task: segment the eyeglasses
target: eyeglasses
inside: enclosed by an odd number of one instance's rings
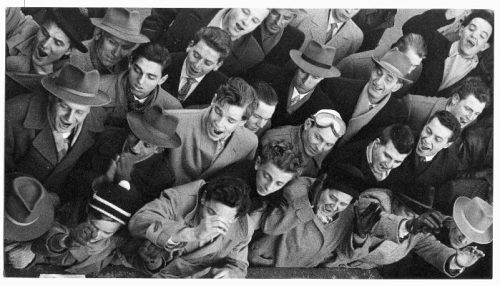
[[[326,128],[330,127],[331,128],[334,135],[338,138],[339,138],[345,134],[346,130],[346,126],[342,119],[339,117],[333,114],[329,113],[320,113],[315,116],[313,116],[316,126],[320,127],[321,128]]]

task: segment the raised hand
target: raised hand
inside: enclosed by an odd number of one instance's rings
[[[415,218],[410,220],[406,222],[406,227],[409,232],[413,234],[422,233],[431,233],[438,234],[443,225],[443,221],[444,221],[446,217],[438,211],[432,211],[423,214]]]
[[[135,161],[134,163],[133,155],[129,153],[123,153],[116,162],[116,168],[115,181],[118,182],[122,180],[131,181],[131,173],[134,166]]]
[[[479,251],[476,246],[468,246],[460,250],[457,250],[456,258],[456,262],[458,266],[464,267],[468,267],[474,264],[481,258],[485,256],[484,251],[483,253],[480,249]]]
[[[359,236],[364,237],[368,234],[376,223],[380,220],[382,209],[379,204],[375,203],[376,202],[371,202],[362,213],[360,213],[358,206],[354,206],[356,225],[355,231]]]
[[[198,226],[194,230],[196,240],[207,240],[212,238],[220,234],[225,235],[230,226],[230,222],[218,216],[211,216],[202,220]]]

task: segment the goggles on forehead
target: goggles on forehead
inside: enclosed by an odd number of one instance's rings
[[[346,130],[346,126],[344,122],[341,118],[341,117],[329,111],[319,111],[312,117],[316,125],[317,126],[321,128],[326,128],[330,127],[332,130],[334,135],[338,138],[342,137],[345,134]]]

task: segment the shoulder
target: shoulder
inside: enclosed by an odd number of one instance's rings
[[[424,107],[431,106],[437,103],[442,98],[425,96],[419,95],[409,94],[404,97],[404,100],[407,104],[412,105],[418,107]],[[445,100],[447,99],[442,99]]]
[[[244,140],[247,145],[254,145],[256,146],[258,142],[258,139],[256,135],[245,127],[240,127],[235,130],[233,136]]]
[[[306,177],[298,177],[285,186],[283,190],[284,194],[288,199],[291,202],[304,197],[307,198],[309,190],[313,184],[315,179],[314,178]]]
[[[169,189],[167,189],[162,192],[162,196],[173,203],[177,205],[181,204],[183,202],[187,202],[197,198],[200,188],[205,184],[205,180],[197,180],[192,182],[174,187]]]
[[[160,106],[164,109],[183,109],[182,105],[177,98],[176,98],[171,94],[162,88],[160,86],[158,94],[158,99]]]
[[[291,142],[294,136],[294,135],[297,131],[297,129],[300,129],[300,126],[293,126],[289,125],[287,126],[283,126],[275,128],[269,130],[264,134],[262,138],[262,142],[263,144],[270,141],[281,140],[283,140]]]
[[[345,26],[346,30],[348,28],[350,32],[351,33],[355,33],[350,35],[354,36],[352,37],[361,35],[361,37],[363,37],[363,33],[362,31],[356,24],[352,19],[349,19],[345,24],[346,28]]]

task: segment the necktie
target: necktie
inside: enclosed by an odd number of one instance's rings
[[[63,157],[64,158],[68,151],[70,143],[70,137],[63,139],[62,147],[58,152],[58,162],[62,161]]]
[[[335,33],[338,26],[337,27],[337,23],[333,23],[329,26],[331,27],[327,32],[325,44],[327,43],[333,38],[334,34]]]
[[[194,78],[188,77],[187,76],[185,84],[182,86],[178,94],[178,97],[179,101],[183,102],[186,98],[189,91],[191,87],[196,81]]]
[[[296,95],[292,97],[291,100],[290,104],[290,108],[299,102],[300,98],[300,95]]]

